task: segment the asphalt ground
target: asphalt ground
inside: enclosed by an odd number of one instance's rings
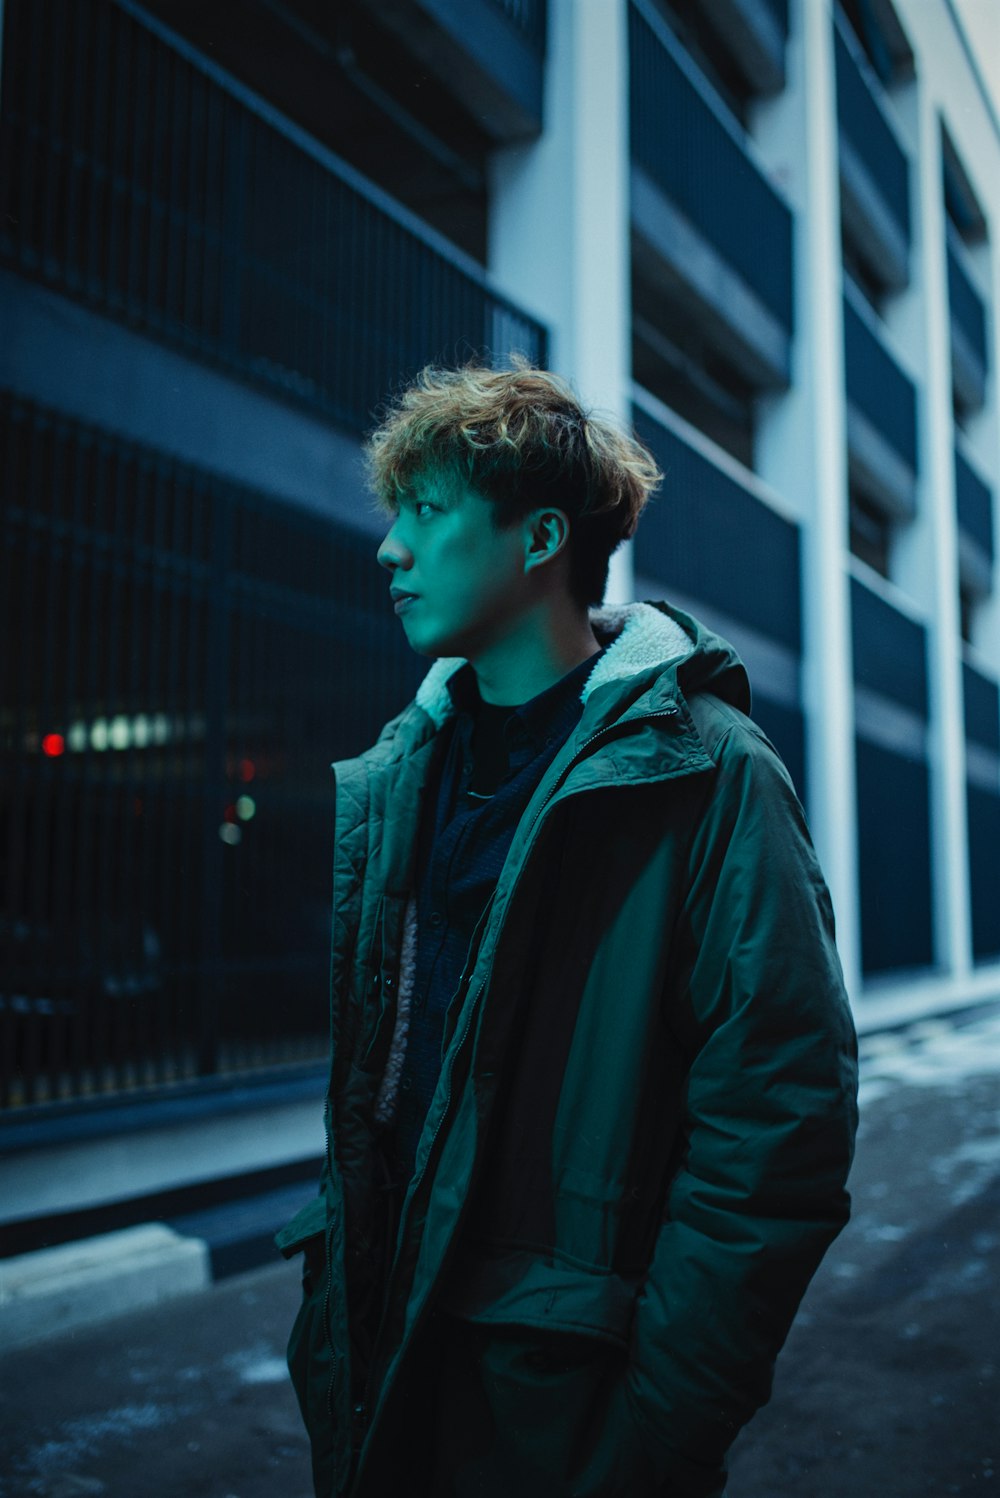
[[[970,1019],[924,1024],[897,1036],[872,1036],[863,1047],[862,1125],[853,1179],[854,1215],[814,1280],[778,1365],[773,1398],[735,1443],[727,1498],[923,1498],[1000,1493],[1000,1308],[1000,1006]],[[279,1262],[214,1284],[211,1289],[13,1354],[0,1368],[0,1498],[311,1498],[307,1448],[284,1367],[283,1348],[299,1295],[297,1267]]]

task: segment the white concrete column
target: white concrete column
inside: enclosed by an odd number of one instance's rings
[[[549,0],[548,37],[544,106],[545,131],[539,140],[497,151],[491,164],[489,268],[496,285],[551,328],[550,368],[571,380],[585,404],[628,423],[631,367],[630,340],[628,70],[627,0]],[[632,596],[631,547],[622,547],[613,559],[607,599],[620,602]]]
[[[803,697],[807,720],[806,736],[810,826],[831,892],[837,920],[838,944],[851,1000],[861,992],[853,701],[848,556],[849,535],[838,165],[832,16],[830,0],[792,0],[787,58],[787,88],[778,98],[760,106],[753,130],[768,166],[795,210],[795,323],[790,390],[765,402],[760,414],[756,466],[762,477],[782,494],[801,519],[803,547]]]
[[[972,962],[959,590],[945,213],[943,200],[940,127],[934,97],[917,81],[905,101],[902,114],[913,161],[913,231],[911,287],[890,314],[919,368],[918,457],[919,475],[917,520],[898,538],[896,575],[900,586],[921,604],[927,618],[931,803],[932,890],[934,903],[934,948],[936,965],[958,981],[968,978]]]

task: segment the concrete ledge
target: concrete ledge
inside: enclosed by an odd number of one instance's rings
[[[166,1299],[205,1288],[211,1280],[208,1246],[200,1239],[184,1237],[162,1224],[148,1224],[0,1261],[0,1354]]]
[[[323,1089],[320,1083],[311,1099],[211,1116],[177,1119],[156,1129],[125,1129],[118,1134],[47,1145],[44,1130],[39,1130],[39,1147],[0,1157],[0,1229],[15,1220],[76,1211],[246,1173],[322,1159],[326,1147],[323,1123]],[[149,1219],[164,1215],[158,1210],[142,1214]]]

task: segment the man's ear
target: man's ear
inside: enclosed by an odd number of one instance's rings
[[[567,515],[559,509],[547,508],[532,512],[524,520],[525,571],[544,565],[564,551],[569,539],[570,523]]]

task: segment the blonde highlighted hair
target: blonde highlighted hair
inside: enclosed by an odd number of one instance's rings
[[[474,364],[456,368],[425,367],[391,405],[365,446],[369,481],[379,507],[392,516],[418,476],[432,470],[453,473],[493,504],[493,524],[500,530],[540,507],[561,508],[570,520],[569,583],[572,596],[581,607],[602,602],[612,551],[634,533],[643,509],[662,477],[649,450],[609,420],[585,410],[567,381],[514,356],[512,369],[498,370]]]

